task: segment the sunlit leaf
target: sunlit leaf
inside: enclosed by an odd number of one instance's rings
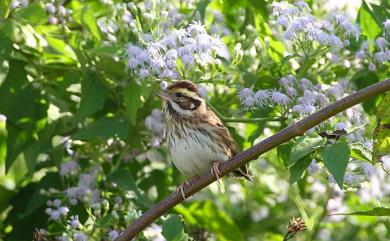
[[[74,133],[72,136],[73,139],[84,140],[102,139],[106,139],[117,136],[117,137],[124,138],[127,136],[128,129],[128,125],[127,121],[123,118],[119,117],[106,117],[99,119],[82,129]]]
[[[329,171],[333,176],[335,180],[341,189],[343,188],[344,177],[348,163],[350,155],[350,149],[347,142],[341,141],[330,145],[326,146],[323,151],[322,154],[324,164]]]
[[[184,229],[183,225],[177,215],[172,214],[168,216],[168,217],[163,224],[162,229],[162,235],[164,236],[167,241],[180,241],[184,240],[185,236]]]
[[[136,122],[137,118],[137,112],[140,106],[141,102],[140,98],[141,94],[141,86],[134,81],[135,80],[130,80],[127,86],[124,90],[123,92],[123,96],[125,103],[125,105],[130,122],[133,126]]]
[[[321,146],[326,142],[323,138],[319,137],[312,138],[307,136],[304,136],[299,138],[298,139],[293,145],[291,150],[291,154],[289,156],[288,165],[290,166],[296,162],[298,160],[306,156],[315,151],[315,149]]]

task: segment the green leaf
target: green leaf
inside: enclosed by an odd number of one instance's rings
[[[98,40],[100,41],[100,34],[99,29],[97,25],[95,15],[94,17],[94,12],[93,10],[89,8],[88,4],[85,4],[85,6],[80,8],[76,10],[75,11],[73,15],[75,20],[79,23],[84,27],[89,30],[92,35]]]
[[[288,167],[289,159],[289,158],[293,144],[292,142],[287,142],[289,143],[280,144],[282,145],[277,146],[277,155],[279,160],[283,163],[285,167]]]
[[[372,160],[372,154],[370,150],[362,144],[360,143],[353,143],[351,146],[351,157],[354,158],[359,159],[365,161],[371,162]]]
[[[1,1],[0,2],[0,20],[5,19],[8,17],[9,12],[11,3],[12,3],[12,0],[3,0]]]
[[[106,100],[107,96],[107,90],[100,80],[96,74],[90,73],[86,73],[82,82],[81,89],[81,99],[79,108],[76,114],[76,118],[79,122],[83,120],[102,108]]]
[[[202,0],[198,2],[196,6],[197,11],[199,12],[202,20],[204,20],[205,14],[206,9],[208,5],[210,2],[210,0]]]
[[[381,32],[382,31],[379,24],[378,23],[375,19],[373,15],[373,11],[370,8],[368,4],[364,1],[361,6],[358,13],[358,20],[357,20],[360,26],[362,34],[366,36],[369,39],[375,39]]]
[[[181,222],[178,216],[174,214],[170,214],[166,220],[165,221],[162,227],[162,235],[164,236],[167,241],[179,241],[184,240],[185,236],[183,224]]]
[[[12,43],[11,39],[8,38],[4,33],[0,31],[0,68],[1,68],[3,61],[7,60],[9,57],[12,51]]]
[[[350,155],[350,149],[347,143],[343,141],[341,141],[325,147],[322,153],[324,164],[332,175],[337,183],[342,190],[343,187],[343,181],[345,173],[348,163]]]
[[[119,117],[104,117],[99,119],[86,127],[78,131],[72,135],[72,139],[85,140],[91,140],[99,138],[103,139],[107,139],[111,137],[117,136],[121,138],[126,138],[128,131],[128,125],[127,121],[123,118]]]
[[[359,211],[350,213],[340,214],[333,214],[336,215],[346,215],[363,216],[390,216],[390,208],[378,207],[376,207],[371,210],[365,211]]]
[[[153,204],[152,202],[147,196],[140,192],[140,190],[136,184],[136,183],[130,171],[123,169],[119,169],[115,171],[109,176],[109,180],[114,183],[117,184],[120,189],[133,191],[136,195],[138,197],[137,202],[144,207],[149,207]]]
[[[292,184],[299,180],[302,176],[303,174],[310,164],[312,159],[311,160],[310,156],[307,156],[295,162],[290,168],[290,184]]]
[[[215,205],[212,201],[208,200],[208,201],[199,202],[195,202],[185,211],[177,209],[186,219],[190,224],[198,225],[206,229],[215,234],[216,240],[221,241],[242,241],[246,240],[241,230],[234,222],[229,216],[229,215],[220,208]],[[186,216],[190,214],[193,216]]]
[[[359,90],[376,83],[380,81],[376,73],[368,70],[362,70],[358,72],[352,77],[352,81],[356,84],[356,86]],[[376,110],[377,103],[380,98],[380,96],[376,96],[368,100],[363,102],[363,107],[368,113],[372,115],[375,114]]]
[[[137,84],[134,80],[130,80],[130,81],[127,86],[124,90],[123,92],[123,96],[125,103],[125,105],[130,123],[133,125],[135,125],[137,117],[137,112],[140,107],[141,103],[141,98],[140,100],[141,92],[141,86]]]
[[[304,137],[301,137],[293,144],[290,155],[289,154],[288,165],[289,166],[293,165],[296,161],[306,156],[315,151],[315,149],[321,146],[326,142],[323,138],[319,137],[312,138],[307,136],[302,136]]]
[[[377,109],[377,125],[374,131],[373,140],[374,140],[373,149],[373,162],[377,162],[380,160],[381,156],[386,155],[390,153],[390,93],[388,93],[383,99],[379,105]]]
[[[33,25],[43,24],[47,22],[47,16],[45,11],[41,6],[39,3],[34,3],[30,4],[26,7],[22,8],[18,11],[15,13],[15,17],[22,20],[27,23]]]

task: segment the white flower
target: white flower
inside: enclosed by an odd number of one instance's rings
[[[78,232],[74,234],[73,233],[73,237],[74,241],[86,241],[88,240],[88,236],[84,233],[82,232]]]
[[[390,155],[385,155],[381,157],[380,160],[383,165],[383,166],[386,170],[390,170]]]
[[[285,106],[292,100],[286,95],[278,91],[274,91],[271,93],[271,97],[274,102],[280,105]]]
[[[50,16],[48,19],[48,23],[54,25],[58,24],[58,22],[59,22],[57,18],[53,16]]]

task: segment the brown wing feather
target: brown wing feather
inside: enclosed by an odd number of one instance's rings
[[[210,125],[218,127],[216,130],[217,134],[222,138],[223,143],[227,146],[230,151],[230,158],[238,154],[240,151],[237,145],[231,135],[228,129],[212,110],[208,109],[207,110],[207,119]],[[249,171],[246,164],[238,169],[234,170],[233,174],[238,177],[242,177],[250,181],[251,181],[251,177],[252,175]]]

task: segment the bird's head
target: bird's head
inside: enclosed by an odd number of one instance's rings
[[[205,102],[201,97],[197,88],[191,81],[185,80],[183,81],[179,81],[172,84],[165,90],[157,94],[160,97],[164,100],[164,105],[168,113],[172,115],[180,116],[185,117],[189,117],[206,109]]]

